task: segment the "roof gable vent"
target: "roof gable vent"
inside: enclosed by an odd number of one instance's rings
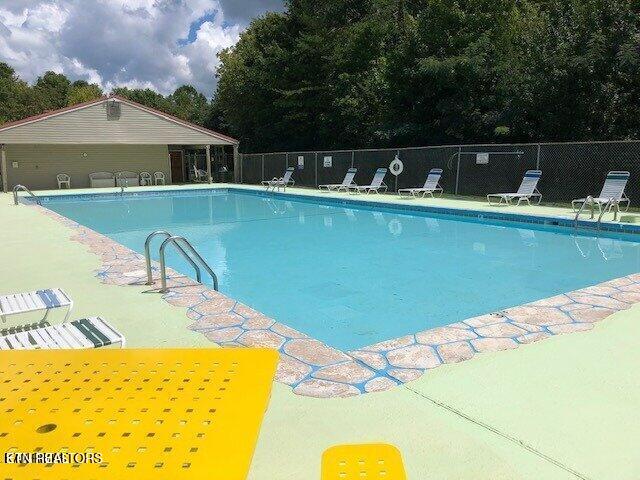
[[[121,113],[121,104],[115,100],[111,100],[106,103],[107,120],[111,121],[115,120],[119,120]]]

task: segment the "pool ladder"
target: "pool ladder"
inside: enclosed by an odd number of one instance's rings
[[[145,252],[147,279],[147,285],[154,285],[151,263],[150,248],[151,241],[157,236],[161,236],[166,237],[159,249],[161,277],[161,286],[160,293],[168,292],[167,284],[165,252],[168,246],[173,245],[176,249],[195,270],[198,283],[202,283],[201,269],[198,263],[205,269],[212,279],[214,290],[218,291],[218,280],[216,275],[209,265],[195,249],[187,239],[181,236],[173,236],[169,231],[160,230],[152,233],[148,236],[145,242]]]
[[[594,204],[592,196],[588,196],[585,200],[576,214],[574,220],[574,228],[577,229],[578,227],[578,220],[580,215],[586,206],[589,205],[591,209],[591,219],[595,218],[594,217]],[[602,219],[605,213],[609,212],[615,200],[614,198],[610,198],[605,205],[600,211],[596,224],[598,230],[600,230]],[[618,210],[616,209],[614,212],[614,221],[618,220],[617,219]]]
[[[41,202],[40,200],[30,189],[23,185],[19,184],[13,188],[13,193],[14,205],[18,205],[19,204],[18,197],[18,191],[22,190],[23,191],[27,192],[31,197],[35,199],[36,203],[41,206]]]
[[[120,192],[121,196],[123,196],[125,191],[125,187],[129,188],[128,187],[128,180],[125,176],[124,178],[121,172],[116,173],[116,182],[117,184],[119,179],[120,181]]]

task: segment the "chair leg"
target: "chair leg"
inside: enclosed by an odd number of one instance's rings
[[[67,322],[69,318],[73,307],[73,302],[72,304],[68,306],[66,314],[63,321],[66,322]]]

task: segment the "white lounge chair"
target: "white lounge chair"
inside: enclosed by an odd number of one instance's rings
[[[357,186],[354,181],[354,178],[357,172],[357,168],[349,168],[341,184],[324,184],[318,186],[319,190],[324,191],[348,191],[349,187]]]
[[[89,174],[90,181],[90,185],[92,188],[115,187],[115,177],[113,173],[107,172],[94,172]]]
[[[139,176],[137,173],[128,171],[120,171],[115,174],[116,184],[117,188],[122,186],[126,187],[139,186]]]
[[[46,310],[43,320],[45,320],[52,309],[61,308],[67,308],[67,312],[65,317],[65,321],[67,320],[73,307],[73,302],[69,296],[62,290],[58,288],[3,295],[0,296],[0,317],[4,322],[8,316]]]
[[[590,197],[572,200],[572,206],[575,212],[578,212],[581,207],[585,204],[590,206],[592,219],[594,216],[594,206],[597,206],[600,214],[609,212],[615,208],[614,216],[614,220],[617,219],[617,215],[620,210],[620,204],[626,204],[625,213],[630,205],[630,201],[624,191],[630,176],[629,171],[610,171],[607,175],[599,197]],[[602,210],[604,205],[605,211]]]
[[[152,177],[150,173],[148,172],[141,172],[139,178],[140,176],[140,182],[139,182],[141,186],[148,186],[153,185]]]
[[[69,175],[62,173],[56,175],[57,185],[58,183],[58,189],[63,189],[61,188],[65,187],[70,190],[71,186],[71,179]]]
[[[357,193],[366,192],[367,194],[372,193],[379,193],[381,189],[384,193],[388,190],[388,186],[384,182],[384,178],[387,172],[387,168],[378,168],[374,176],[370,185],[358,186],[353,186],[348,188],[349,192],[353,193]]]
[[[157,171],[159,172],[154,172],[154,181],[155,185],[160,185],[160,184],[164,185],[166,184],[165,175],[163,172]]]
[[[542,170],[528,170],[525,173],[519,189],[516,193],[500,193],[487,195],[487,200],[490,205],[499,205],[503,203],[506,205],[511,205],[512,200],[518,199],[517,204],[518,206],[522,201],[526,201],[531,206],[531,198],[537,198],[536,205],[539,205],[541,201],[542,195],[537,189],[537,185],[542,174]],[[500,200],[496,203],[492,203],[492,199],[498,198]]]
[[[193,181],[197,183],[204,183],[208,182],[208,176],[206,171],[199,169],[194,165],[193,168],[193,175],[194,173]]]
[[[405,195],[415,197],[419,196],[424,198],[427,195],[434,196],[434,193],[438,193],[442,196],[443,190],[439,183],[443,172],[443,170],[439,168],[432,168],[429,173],[422,188],[410,188],[398,190],[398,194],[401,196]]]
[[[54,325],[38,324],[10,329],[0,332],[0,350],[64,349],[82,349],[112,346],[125,347],[125,337],[115,329],[105,320],[99,317],[92,317]]]
[[[295,169],[294,167],[288,167],[285,172],[283,177],[279,178],[275,177],[271,180],[262,181],[262,185],[265,186],[267,191],[271,188],[275,191],[276,187],[277,189],[283,188],[285,191],[287,186],[292,186],[296,183],[292,178],[293,173]]]

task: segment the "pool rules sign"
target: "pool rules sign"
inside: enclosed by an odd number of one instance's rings
[[[398,176],[403,172],[404,167],[403,163],[400,159],[398,154],[397,153],[395,157],[392,161],[389,166],[389,171],[390,169],[391,174],[395,176],[395,191],[397,191]]]

